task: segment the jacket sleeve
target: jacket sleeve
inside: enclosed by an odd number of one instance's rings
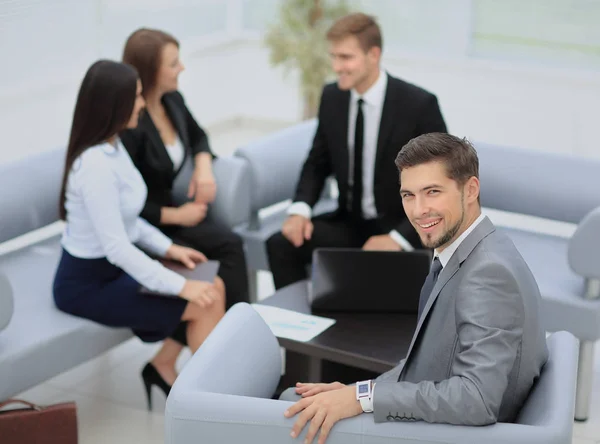
[[[446,423],[462,425],[488,425],[497,421],[502,400],[509,382],[509,375],[513,367],[522,338],[524,321],[523,301],[515,277],[503,265],[489,262],[475,268],[464,280],[456,297],[455,314],[457,337],[457,351],[451,362],[450,376],[444,380],[413,383],[404,381],[397,382],[385,381],[377,382],[373,397],[375,422],[383,422],[395,416],[412,420],[423,420],[434,423]]]
[[[304,202],[312,208],[318,200],[322,192],[326,180],[332,173],[332,167],[330,157],[329,148],[323,127],[324,106],[323,105],[326,98],[326,86],[323,91],[318,116],[319,121],[310,151],[303,165],[294,198],[294,202]]]
[[[144,153],[146,152],[144,131],[140,128],[123,131],[120,135],[121,141],[128,152],[134,164],[139,171],[143,170],[142,166],[145,162]],[[156,226],[160,225],[161,215],[161,205],[147,198],[143,209],[140,214],[141,217]],[[144,176],[144,180],[146,183],[146,179]]]
[[[184,112],[192,154],[195,158],[197,154],[205,152],[210,154],[214,158],[216,157],[210,148],[208,136],[204,130],[199,125],[188,108],[182,95],[178,92],[175,92],[178,101]]]
[[[427,99],[423,108],[420,114],[417,126],[417,135],[415,136],[436,132],[446,133],[447,129],[436,95],[430,94]]]

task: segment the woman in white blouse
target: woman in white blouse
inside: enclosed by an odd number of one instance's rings
[[[179,261],[192,269],[196,263],[205,261],[206,257],[198,251],[175,244],[160,231],[139,217],[146,200],[147,190],[143,180],[117,136],[123,129],[136,127],[144,102],[141,84],[136,70],[129,65],[105,60],[94,63],[85,75],[77,99],[66,158],[60,202],[61,218],[67,222],[62,239],[63,252],[54,280],[54,297],[57,307],[63,311],[109,326],[130,328],[144,342],[164,341],[162,348],[142,372],[148,395],[148,404],[151,409],[150,389],[153,384],[158,385],[167,395],[176,377],[175,362],[180,348],[169,336],[185,321],[187,342],[194,353],[225,313],[225,288],[220,278],[207,282],[187,280],[144,253]],[[150,296],[139,292],[142,285],[165,296]]]

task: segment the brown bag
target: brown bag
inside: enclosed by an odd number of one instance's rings
[[[62,403],[48,406],[39,406],[19,399],[11,399],[0,403],[0,443],[5,444],[77,444],[78,439],[76,409],[75,402]],[[13,404],[23,404],[26,408],[3,410],[2,409]]]

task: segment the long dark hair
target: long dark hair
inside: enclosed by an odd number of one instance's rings
[[[59,213],[62,220],[66,220],[66,211],[65,207],[67,180],[71,169],[76,159],[89,148],[104,142],[116,135],[125,128],[131,117],[135,103],[136,97],[138,75],[136,70],[132,66],[117,62],[106,60],[101,60],[94,63],[88,70],[82,82],[77,98],[66,156],[59,205]]]

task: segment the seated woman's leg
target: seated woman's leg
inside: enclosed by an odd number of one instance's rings
[[[197,350],[224,315],[225,311],[225,286],[222,279],[217,276],[214,282],[218,296],[216,301],[208,307],[203,308],[196,304],[191,302],[188,303],[182,315],[182,321],[187,321],[187,342],[193,354]]]

